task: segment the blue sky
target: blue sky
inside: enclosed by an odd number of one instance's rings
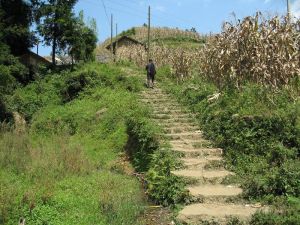
[[[181,29],[188,29],[195,27],[198,32],[203,33],[207,33],[211,32],[215,33],[220,31],[223,22],[233,20],[233,12],[237,18],[242,18],[249,15],[254,15],[258,10],[268,15],[273,15],[286,13],[286,0],[79,0],[75,8],[76,13],[83,9],[86,19],[95,18],[97,22],[98,32],[98,39],[101,42],[110,36],[110,15],[114,14],[114,23],[118,23],[118,28],[119,32],[135,26],[140,26],[147,21],[147,16],[148,4],[152,9],[152,26],[158,26],[177,27]],[[291,9],[294,15],[300,17],[300,0],[291,0]],[[49,48],[40,46],[40,55],[49,55],[51,50]],[[107,16],[104,9],[104,4],[106,9]]]

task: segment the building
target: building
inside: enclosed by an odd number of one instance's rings
[[[113,54],[117,53],[116,52],[116,46],[118,47],[134,45],[140,45],[145,47],[146,48],[145,44],[134,39],[130,37],[126,36],[122,36],[116,39],[116,40],[112,42],[113,50]],[[110,44],[106,46],[107,51],[108,50],[111,50],[111,44]]]
[[[28,51],[28,52],[20,56],[20,62],[26,66],[29,67],[37,67],[39,65],[50,66],[52,62],[39,55],[31,51]]]
[[[59,66],[64,65],[71,65],[75,63],[75,60],[72,61],[72,57],[68,56],[55,56],[55,65]],[[50,62],[51,62],[52,65],[52,56],[45,56],[44,58]]]

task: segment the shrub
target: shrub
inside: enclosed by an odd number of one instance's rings
[[[150,168],[147,173],[146,177],[147,181],[147,192],[151,198],[157,203],[165,206],[178,204],[183,203],[188,199],[189,195],[185,188],[186,184],[183,179],[179,177],[172,174],[171,171],[173,171],[181,165],[177,157],[172,150],[164,149],[160,149],[155,152],[152,156]]]

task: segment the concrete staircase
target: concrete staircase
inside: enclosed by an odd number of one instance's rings
[[[211,143],[203,137],[202,133],[199,129],[192,115],[177,102],[159,88],[153,89],[148,89],[141,94],[141,99],[144,104],[148,104],[153,110],[153,119],[157,121],[164,129],[166,138],[170,143],[174,151],[181,152],[184,168],[176,171],[172,171],[173,174],[193,180],[187,188],[192,196],[192,203],[184,207],[179,213],[177,219],[180,223],[187,224],[200,224],[203,222],[216,222],[220,224],[226,224],[230,217],[236,217],[243,221],[247,221],[258,209],[253,206],[240,203],[239,197],[242,193],[242,189],[235,185],[222,185],[224,178],[234,173],[226,170],[223,166],[222,157],[222,149],[211,147]]]

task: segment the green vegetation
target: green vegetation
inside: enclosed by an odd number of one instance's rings
[[[16,1],[2,0],[0,3],[0,58],[0,74],[1,78],[0,85],[0,122],[11,120],[11,112],[7,111],[8,97],[16,88],[29,83],[41,76],[38,72],[45,76],[45,71],[39,70],[36,65],[22,65],[19,61],[18,57],[22,56],[28,52],[30,47],[37,42],[34,32],[30,32],[30,27],[35,20],[37,23],[37,27],[41,35],[45,37],[46,44],[53,44],[53,58],[56,53],[70,53],[73,59],[77,60],[90,61],[94,59],[94,51],[97,40],[94,20],[92,20],[90,26],[85,25],[82,12],[79,17],[75,16],[72,10],[76,1],[65,3],[65,1],[39,1],[33,0],[29,1],[17,0]],[[34,109],[28,107],[30,112],[26,112],[26,114],[31,113]],[[49,103],[46,101],[42,103]],[[50,95],[50,98],[54,97]]]
[[[4,125],[1,129],[0,166],[1,185],[0,202],[0,224],[15,224],[21,216],[25,217],[28,224],[44,224],[51,221],[51,224],[136,224],[137,218],[142,211],[144,204],[139,184],[137,180],[125,174],[122,164],[118,163],[119,157],[126,145],[128,136],[126,132],[126,120],[136,107],[136,99],[134,94],[126,89],[135,90],[139,89],[135,78],[127,78],[121,75],[119,70],[103,65],[90,64],[79,68],[74,72],[65,71],[59,74],[52,74],[23,88],[18,89],[11,99],[10,105],[21,112],[25,112],[29,123],[27,132],[19,134]],[[62,87],[76,87],[77,83],[69,81],[78,77],[84,77],[88,82],[84,88],[73,96],[73,100],[63,104],[66,92]]]
[[[7,125],[2,124],[0,134],[0,176],[1,180],[0,189],[0,224],[15,224],[21,216],[26,218],[26,224],[43,224],[51,222],[51,224],[139,224],[138,219],[146,205],[140,185],[137,179],[131,176],[133,168],[122,159],[126,150],[131,159],[136,172],[145,173],[145,187],[150,198],[158,204],[171,205],[183,202],[186,196],[184,189],[184,182],[169,172],[179,165],[173,153],[159,144],[161,129],[149,119],[149,109],[138,105],[136,93],[142,89],[142,82],[138,77],[132,76],[128,77],[116,66],[92,64],[77,66],[73,72],[67,70],[51,74],[24,87],[18,88],[8,100],[10,110],[17,111],[24,115],[28,123],[27,130],[21,133]]]
[[[128,121],[129,140],[128,144],[129,154],[131,156],[134,167],[139,172],[146,173],[145,179],[146,183],[147,193],[151,200],[158,204],[165,206],[176,206],[176,205],[184,202],[188,196],[185,190],[185,182],[180,178],[170,173],[177,168],[180,167],[179,156],[170,150],[169,146],[165,144],[160,144],[158,135],[163,133],[157,126],[147,119],[135,116]]]
[[[29,27],[31,15],[29,6],[22,1],[1,1],[0,4],[0,70],[0,122],[11,119],[11,113],[7,111],[6,100],[6,95],[11,93],[16,87],[23,83],[28,83],[31,79],[30,74],[28,69],[19,62],[17,57],[25,52],[30,45],[30,36]]]
[[[134,26],[133,28],[131,28],[127,30],[121,32],[119,36],[134,36],[136,33]]]
[[[37,28],[40,34],[44,38],[45,44],[52,47],[52,62],[55,66],[55,55],[58,53],[65,53],[69,54],[77,60],[81,60],[88,61],[94,58],[93,52],[96,47],[97,40],[96,31],[89,27],[84,24],[83,17],[83,12],[81,12],[80,16],[76,17],[73,11],[74,7],[78,0],[71,0],[67,1],[59,0],[49,0],[44,2],[38,1],[38,7],[36,15]]]
[[[17,0],[13,1],[9,0],[0,0],[0,9],[1,27],[0,34],[1,32],[0,42],[6,44],[9,48],[11,52],[14,56],[19,56],[25,53],[32,44],[32,35],[29,28],[31,24],[32,20],[32,6],[29,1]]]
[[[233,179],[242,185],[245,191],[244,197],[252,202],[260,201],[264,203],[274,205],[277,210],[268,214],[258,214],[253,217],[252,224],[295,224],[299,221],[300,167],[299,160],[300,138],[300,104],[299,99],[294,99],[290,94],[290,90],[282,90],[275,92],[262,86],[250,84],[243,86],[240,91],[229,87],[223,90],[218,98],[211,98],[219,91],[212,83],[197,76],[179,85],[172,78],[168,66],[159,70],[158,78],[169,93],[174,94],[180,101],[188,106],[197,116],[200,125],[208,138],[214,141],[215,145],[224,149],[227,165],[238,175]]]

